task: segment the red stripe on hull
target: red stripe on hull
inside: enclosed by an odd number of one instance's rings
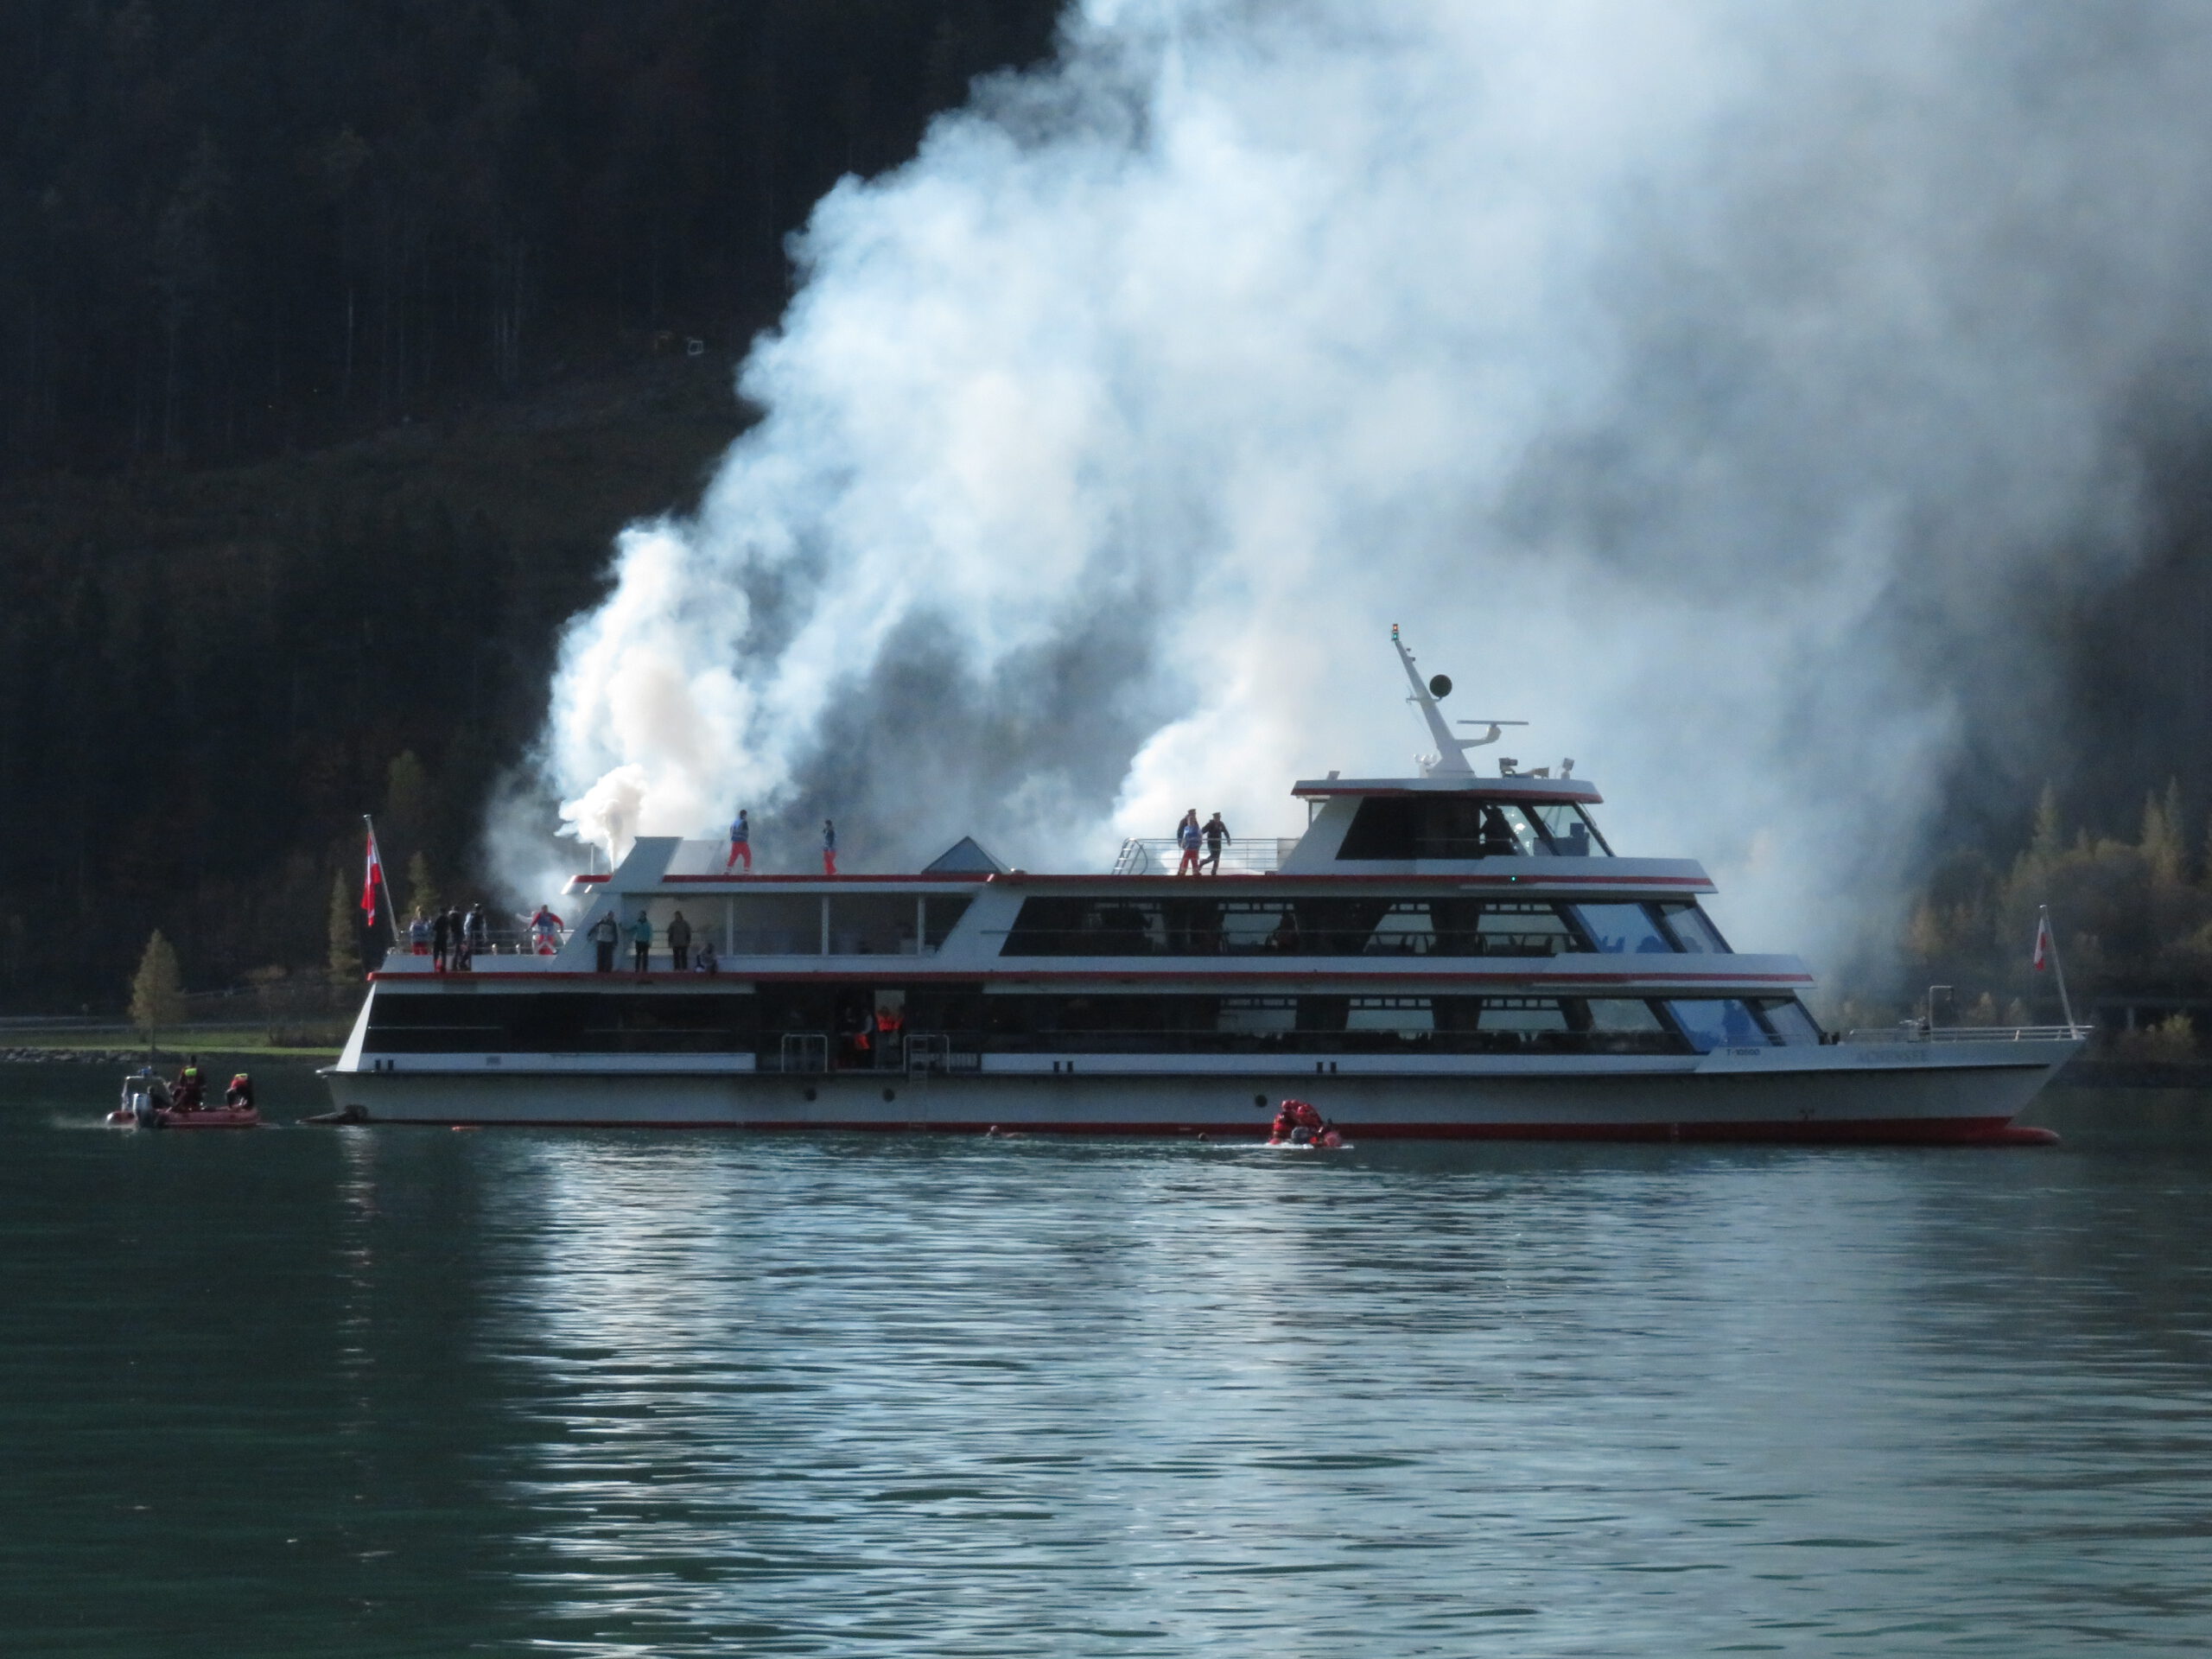
[[[1832,1145],[2051,1146],[2061,1138],[2050,1129],[2011,1125],[2002,1118],[1929,1118],[1812,1122],[1630,1123],[1345,1124],[1338,1127],[1355,1141],[1378,1140],[1739,1143]],[[1005,1127],[985,1121],[918,1123],[862,1120],[720,1122],[442,1117],[419,1120],[368,1119],[382,1126],[732,1131],[758,1133],[988,1134],[991,1129],[1026,1136],[1155,1138],[1265,1141],[1266,1127],[1202,1128],[1167,1122],[1064,1124],[1016,1122]]]

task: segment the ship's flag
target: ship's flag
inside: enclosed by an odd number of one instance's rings
[[[372,827],[367,830],[365,878],[359,907],[365,912],[366,925],[372,928],[377,922],[377,892],[378,884],[385,879]]]
[[[2032,952],[2031,965],[2035,971],[2044,971],[2047,969],[2052,948],[2052,942],[2048,917],[2040,914]]]

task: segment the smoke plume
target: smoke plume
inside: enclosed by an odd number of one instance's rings
[[[1091,1],[1070,13],[1051,67],[984,82],[898,172],[837,186],[797,241],[798,296],[739,378],[759,412],[691,517],[633,527],[617,548],[613,594],[567,635],[541,751],[544,785],[591,834],[710,833],[749,804],[770,866],[798,867],[800,834],[833,815],[853,865],[909,868],[964,832],[1029,868],[1096,868],[1122,834],[1166,835],[1184,808],[1222,809],[1237,834],[1295,833],[1294,776],[1403,774],[1421,740],[1385,639],[1391,622],[1459,685],[1447,714],[1533,721],[1503,747],[1526,766],[1570,756],[1606,791],[1616,847],[1706,860],[1741,948],[1802,949],[1829,967],[1888,925],[1967,721],[2036,721],[2049,691],[2018,648],[2024,618],[2131,560],[2145,527],[2129,417],[2150,393],[2191,401],[2212,217],[2212,11],[2190,0],[1856,0],[1792,8],[1737,0]]]

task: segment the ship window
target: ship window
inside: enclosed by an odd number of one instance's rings
[[[1818,1046],[1821,1040],[1821,1030],[1808,1011],[1794,998],[1758,1000],[1753,1005],[1774,1034],[1786,1046]]]
[[[1260,903],[1230,900],[1220,903],[1217,907],[1195,903],[1169,906],[1170,910],[1184,912],[1173,918],[1182,925],[1174,930],[1173,950],[1184,954],[1213,950],[1243,953],[1268,950],[1297,950],[1300,930],[1291,902]]]
[[[1291,1032],[1298,1028],[1298,1002],[1296,998],[1228,997],[1220,999],[1216,1028],[1223,1033],[1249,1033]]]
[[[821,954],[821,899],[817,894],[755,893],[726,899],[728,937],[725,956]]]
[[[1729,954],[1730,947],[1697,903],[1663,904],[1660,908],[1662,918],[1684,951],[1694,954]]]
[[[1574,906],[1573,912],[1596,951],[1605,954],[1672,953],[1675,948],[1670,938],[1662,931],[1648,907],[1638,903]]]
[[[1671,1001],[1667,1007],[1693,1047],[1701,1053],[1717,1047],[1768,1046],[1774,1042],[1745,1001],[1736,999],[1701,999]]]
[[[1491,956],[1548,957],[1568,952],[1575,944],[1557,909],[1549,904],[1485,902],[1477,926],[1478,954]]]
[[[1401,861],[1413,859],[1415,837],[1415,808],[1422,804],[1408,797],[1369,797],[1361,800],[1338,852],[1338,859]]]
[[[840,893],[828,899],[830,953],[841,956],[914,954],[916,902],[912,893]]]
[[[1391,904],[1364,942],[1364,954],[1428,955],[1438,951],[1440,944],[1429,904],[1426,901],[1402,901]]]
[[[926,949],[932,950],[941,948],[968,911],[972,900],[964,895],[930,894],[925,897],[925,939]]]
[[[1524,808],[1515,803],[1497,803],[1484,807],[1478,856],[1537,856],[1548,855],[1553,850],[1547,836]],[[1422,851],[1423,857],[1453,858],[1470,856],[1462,850]]]
[[[1426,997],[1354,997],[1350,999],[1344,1029],[1349,1032],[1389,1033],[1403,1037],[1433,1033],[1435,1023],[1431,1000]]]
[[[368,1053],[592,1052],[725,1052],[749,1049],[753,1042],[755,1001],[750,992],[709,994],[569,993],[459,996],[449,994],[377,997],[363,1046]]]
[[[1570,1028],[1566,1012],[1559,999],[1491,996],[1482,999],[1478,1028],[1484,1032],[1560,1033]]]
[[[1586,810],[1573,802],[1557,802],[1532,806],[1529,810],[1546,833],[1556,855],[1565,856],[1611,856],[1611,850]]]
[[[1396,797],[1370,797],[1361,801],[1336,855],[1340,859],[1369,861],[1470,860],[1497,856],[1537,856],[1569,850],[1566,844],[1556,848],[1544,822],[1516,802],[1491,801],[1456,793]],[[1561,809],[1546,807],[1543,811],[1565,810],[1560,824],[1587,823],[1570,804]]]

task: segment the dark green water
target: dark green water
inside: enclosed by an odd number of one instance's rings
[[[2076,1139],[2057,1152],[1475,1147],[1302,1158],[1176,1144],[295,1129],[194,1137],[96,1131],[111,1079],[84,1068],[0,1068],[0,1651],[10,1655],[1573,1655],[2187,1652],[2212,1645],[2212,1156],[2193,1101],[2075,1098],[2053,1109]],[[297,1072],[263,1081],[279,1119],[322,1105]]]

